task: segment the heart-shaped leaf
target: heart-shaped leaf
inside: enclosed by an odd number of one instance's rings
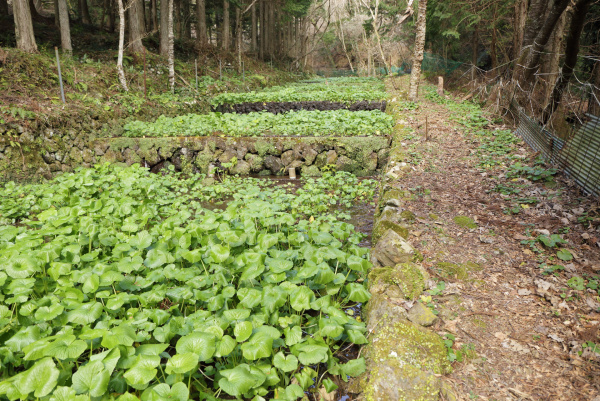
[[[296,370],[298,366],[298,359],[292,354],[290,354],[286,357],[281,351],[274,355],[273,361],[273,365],[278,368],[285,372],[290,372]]]
[[[166,373],[169,374],[173,373],[180,374],[186,373],[193,369],[197,366],[198,362],[198,355],[191,353],[175,354],[167,363],[166,368]]]

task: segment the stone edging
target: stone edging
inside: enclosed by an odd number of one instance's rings
[[[384,171],[378,207],[374,222],[371,258],[373,266],[368,278],[369,286],[372,296],[365,310],[369,341],[364,350],[367,372],[352,382],[350,389],[362,393],[364,400],[373,401],[417,401],[456,400],[455,396],[440,376],[450,373],[452,369],[447,357],[447,350],[440,336],[426,327],[433,325],[438,319],[436,315],[419,301],[419,297],[429,286],[430,279],[426,270],[421,264],[422,257],[407,241],[415,217],[413,213],[403,208],[404,192],[392,186],[411,170],[403,161],[405,157],[400,140],[400,134],[393,137],[389,161]],[[403,127],[397,127],[396,132],[400,133]]]
[[[210,163],[220,168],[223,163],[231,163],[235,157],[233,166],[228,167],[231,174],[287,175],[288,169],[293,167],[305,176],[318,176],[324,167],[334,168],[339,171],[347,171],[359,176],[368,176],[383,168],[387,162],[391,138],[384,136],[362,137],[255,137],[241,138],[210,136],[206,137],[122,138],[101,139],[94,141],[91,147],[98,162],[118,162],[128,164],[139,163],[150,168],[154,171],[172,164],[177,171],[207,173]]]

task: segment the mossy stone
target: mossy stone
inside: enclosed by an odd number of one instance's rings
[[[416,302],[413,306],[408,312],[408,319],[412,322],[420,325],[426,327],[430,326],[434,324],[438,321],[438,317],[427,307],[420,302]]]
[[[409,232],[408,228],[398,223],[393,222],[388,220],[378,219],[375,223],[373,228],[372,235],[372,241],[375,242],[389,229],[393,230],[395,232],[405,239],[407,239]]]
[[[401,263],[392,267],[374,268],[368,275],[370,291],[374,293],[383,293],[387,290],[389,286],[397,286],[400,290],[403,297],[409,299],[415,299],[425,290],[425,283],[429,278],[428,273],[419,265],[412,263]]]
[[[467,216],[462,216],[458,215],[460,216],[455,216],[453,220],[458,225],[464,228],[473,229],[477,228],[478,227],[476,223],[475,223],[473,219]]]
[[[315,165],[310,165],[312,166],[303,166],[301,170],[301,174],[304,176],[313,177],[320,177],[322,174],[319,168]]]
[[[447,351],[440,336],[424,328],[405,319],[391,319],[385,316],[379,323],[370,343],[366,348],[365,356],[367,360],[367,374],[361,378],[361,386],[365,400],[376,401],[398,400],[407,401],[419,400],[424,401],[437,401],[442,387],[441,379],[435,375],[447,374],[451,372],[451,367],[447,357]]]
[[[481,270],[481,266],[479,264],[472,262],[467,262],[463,264],[458,264],[447,262],[440,262],[436,264],[436,268],[442,277],[459,279],[460,280],[466,280],[469,276],[472,271],[476,271]]]

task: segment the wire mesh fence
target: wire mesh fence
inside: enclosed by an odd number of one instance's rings
[[[559,137],[530,117],[516,102],[512,102],[510,106],[512,112],[518,119],[518,126],[515,132],[524,139],[532,149],[541,154],[545,159],[559,168],[585,192],[595,196],[600,196],[600,117],[592,114],[586,113],[580,117],[583,121],[574,124],[565,138]]]

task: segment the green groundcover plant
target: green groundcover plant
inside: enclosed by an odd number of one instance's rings
[[[366,344],[365,325],[344,311],[371,297],[363,284],[369,267],[368,250],[357,245],[363,236],[327,212],[326,204],[342,207],[352,199],[371,200],[376,182],[341,173],[310,181],[297,193],[288,188],[273,187],[260,180],[232,178],[218,184],[205,186],[200,175],[186,177],[174,172],[155,176],[137,165],[127,168],[104,165],[57,177],[51,183],[21,186],[10,182],[0,189],[0,399],[73,400],[210,400],[227,398],[297,400],[312,386],[333,387],[326,374],[346,379],[364,372],[363,358],[340,362],[335,351],[346,344]],[[324,197],[310,197],[319,190]]]
[[[369,83],[359,83],[352,85],[341,85],[336,83],[322,82],[310,84],[294,84],[286,86],[276,86],[268,88],[259,92],[253,92],[255,91],[234,93],[235,92],[222,93],[212,98],[211,105],[216,107],[225,104],[231,104],[265,102],[289,102],[312,101],[328,101],[346,103],[353,103],[363,101],[382,101],[387,99],[388,95],[381,81],[375,84]]]
[[[155,122],[146,122],[138,121],[127,123],[124,127],[124,136],[133,137],[205,136],[212,135],[223,135],[237,137],[250,137],[270,135],[275,136],[361,136],[384,135],[390,134],[393,126],[393,118],[389,115],[378,110],[372,111],[357,111],[353,112],[348,110],[322,111],[308,111],[302,110],[292,112],[277,114],[266,112],[254,112],[246,114],[224,113],[213,112],[206,114],[189,114],[172,118],[163,116],[159,117]]]

